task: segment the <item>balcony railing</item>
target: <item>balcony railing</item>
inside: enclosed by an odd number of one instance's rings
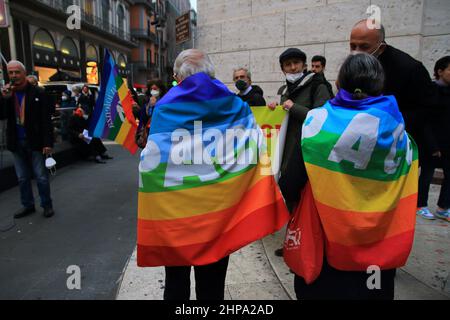
[[[156,34],[147,29],[131,29],[131,36],[137,38],[143,38],[151,41],[154,43],[158,42],[157,41],[157,37]]]
[[[97,28],[103,31],[111,34],[119,38],[130,42],[134,42],[131,36],[131,34],[122,29],[119,28],[108,21],[101,18],[102,17],[95,16],[82,10],[81,11],[81,21],[87,24]],[[39,2],[46,5],[51,8],[60,12],[68,15],[66,12],[67,7],[73,4],[74,0],[36,0]]]

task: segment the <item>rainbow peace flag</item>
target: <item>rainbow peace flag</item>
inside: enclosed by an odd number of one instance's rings
[[[416,145],[404,130],[405,124],[394,96],[383,96],[361,100],[351,100],[351,95],[341,89],[336,98],[328,102],[322,107],[309,112],[303,127],[302,138],[302,147],[305,164],[312,187],[314,200],[323,228],[326,240],[326,257],[331,266],[340,270],[366,270],[369,265],[378,265],[382,270],[403,266],[406,262],[412,247],[414,234],[417,203],[418,181],[418,155]]]
[[[184,80],[180,85],[173,88],[158,102],[154,112],[147,147],[141,152],[138,210],[137,243],[137,262],[140,267],[162,266],[203,265],[215,262],[248,244],[280,229],[287,221],[289,216],[280,192],[272,174],[270,159],[265,151],[263,135],[248,105],[227,89],[225,85],[203,73],[198,73]]]
[[[106,50],[105,59],[101,80],[101,86],[99,94],[90,123],[89,130],[89,135],[95,137],[102,138],[106,138],[114,141],[121,145],[133,154],[137,151],[138,147],[135,142],[135,135],[137,128],[137,124],[132,112],[132,108],[133,100],[127,86],[118,72],[118,68],[111,56],[108,50]]]

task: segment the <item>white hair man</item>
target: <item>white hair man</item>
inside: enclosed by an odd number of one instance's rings
[[[42,88],[30,84],[27,80],[25,67],[20,61],[12,60],[7,65],[7,70],[10,82],[2,88],[0,99],[0,119],[7,119],[7,148],[14,154],[14,162],[20,188],[22,209],[13,216],[18,219],[35,212],[34,200],[31,182],[32,174],[36,177],[41,203],[46,218],[54,215],[50,193],[50,186],[47,170],[45,166],[45,155],[52,154],[53,142],[53,133],[47,96]]]
[[[177,82],[180,83],[185,79],[195,74],[202,72],[208,74],[211,78],[215,78],[215,71],[214,66],[211,61],[207,54],[197,49],[189,49],[181,52],[176,59],[174,65],[174,77]]]
[[[289,217],[280,193],[273,177],[260,174],[262,167],[259,154],[263,152],[258,142],[263,140],[262,131],[258,127],[249,106],[233,93],[220,81],[214,78],[214,67],[209,57],[203,52],[192,48],[181,53],[175,61],[174,76],[179,83],[159,100],[153,114],[147,145],[143,151],[139,168],[142,187],[139,191],[137,238],[137,262],[140,267],[165,266],[164,300],[188,300],[190,296],[190,268],[194,265],[196,294],[197,300],[223,300],[229,254],[256,240],[281,229]],[[264,207],[241,206],[236,203],[253,203],[256,197],[265,198]],[[263,195],[255,186],[259,180],[265,182]],[[166,196],[149,198],[149,194],[157,191]],[[155,168],[162,168],[164,179],[159,179]],[[177,148],[183,151],[181,162]],[[180,193],[172,192],[174,186]],[[174,138],[181,132],[183,137]],[[238,133],[229,139],[229,134]]]

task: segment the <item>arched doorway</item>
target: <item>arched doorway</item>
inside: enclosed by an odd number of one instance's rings
[[[47,30],[43,29],[39,29],[34,34],[32,43],[33,47],[33,57],[34,71],[38,76],[40,82],[48,82],[52,76],[56,74],[58,70],[57,71],[58,60],[55,43],[51,34]]]
[[[80,62],[79,56],[79,52],[78,48],[73,39],[69,37],[65,37],[61,42],[60,49],[60,59],[58,77],[52,77],[52,80],[62,80],[81,81]]]
[[[98,69],[98,64],[99,60],[97,50],[93,45],[88,45],[86,51],[86,70],[87,82],[91,84],[98,84],[99,82]]]

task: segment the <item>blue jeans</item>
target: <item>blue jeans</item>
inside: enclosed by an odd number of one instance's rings
[[[36,179],[41,202],[41,207],[46,208],[52,207],[52,202],[50,194],[50,186],[48,172],[45,166],[45,158],[41,151],[33,151],[29,145],[24,139],[18,142],[18,149],[13,153],[14,157],[14,163],[16,174],[18,178],[22,205],[26,208],[34,207],[34,200],[31,182],[33,172]]]

